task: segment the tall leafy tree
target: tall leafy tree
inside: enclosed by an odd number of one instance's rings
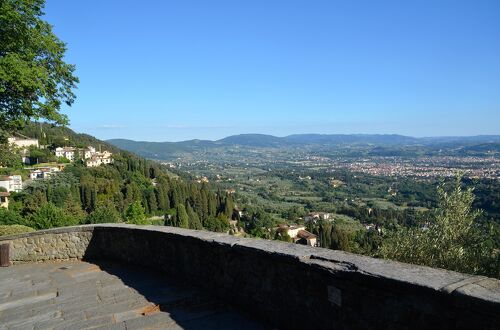
[[[393,233],[389,237],[382,245],[381,253],[384,257],[406,262],[470,273],[477,273],[495,277],[500,277],[499,251],[486,244],[494,234],[478,226],[476,220],[481,212],[472,208],[474,197],[472,188],[464,190],[461,186],[461,176],[457,176],[454,187],[450,192],[445,189],[444,183],[437,188],[438,198],[438,207],[436,211],[435,221],[426,228],[415,227],[411,228],[404,227]]]
[[[1,144],[0,142],[0,167],[19,168],[23,167],[22,166],[22,159],[19,153],[13,148],[7,144]]]
[[[73,92],[79,79],[74,75],[75,66],[65,63],[64,56],[67,46],[52,32],[52,26],[42,19],[45,0],[1,0],[0,5],[0,134],[5,137],[5,132],[20,126],[31,118],[38,119],[42,118],[48,121],[66,125],[68,118],[60,112],[61,103],[71,105],[76,97]]]

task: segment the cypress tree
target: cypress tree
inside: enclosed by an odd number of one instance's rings
[[[189,218],[184,205],[183,204],[179,204],[177,208],[177,215],[176,213],[177,220],[177,226],[183,228],[189,228]]]
[[[192,229],[203,229],[202,223],[201,222],[197,214],[190,205],[188,202],[187,207],[187,214],[189,218],[189,228]]]
[[[148,193],[147,197],[147,201],[148,207],[150,214],[152,214],[156,212],[158,208],[158,205],[155,192],[154,190],[149,190]]]

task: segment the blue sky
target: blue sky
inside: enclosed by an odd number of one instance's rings
[[[238,133],[263,133],[281,136],[297,133],[395,133],[418,136],[500,134],[500,1],[470,0],[395,1],[317,0],[198,0],[167,1],[91,0],[79,1],[47,0],[46,18],[54,27],[56,34],[68,44],[67,61],[76,64],[80,83],[75,104],[64,110],[69,115],[72,129],[102,138],[125,138],[154,141],[176,141],[196,138],[215,139]]]

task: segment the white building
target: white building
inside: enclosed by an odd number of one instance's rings
[[[19,175],[12,175],[8,176],[0,176],[0,187],[6,188],[7,192],[18,192],[22,190],[22,177]]]
[[[85,163],[87,167],[96,167],[105,164],[109,164],[113,163],[112,153],[108,152],[109,151],[105,151],[103,152],[97,152],[89,159],[87,159]]]
[[[72,147],[58,147],[57,149],[56,147],[55,153],[56,157],[64,157],[71,161],[73,161],[75,158],[75,154],[76,148]]]
[[[30,172],[30,179],[35,180],[48,178],[61,170],[57,167],[42,167],[44,168],[39,168]]]
[[[297,236],[299,232],[299,231],[307,229],[303,226],[289,226],[287,229],[287,234],[293,239],[295,239]]]
[[[317,236],[313,234],[306,230],[305,226],[296,226],[280,225],[278,229],[279,232],[283,232],[287,234],[293,241],[295,243],[311,246],[317,246]]]
[[[64,157],[73,162],[78,156],[87,162],[85,162],[88,167],[92,167],[99,166],[102,164],[108,164],[112,163],[112,153],[108,151],[97,152],[95,148],[91,146],[84,149],[80,149],[73,147],[60,147],[56,148],[55,153],[56,157]]]

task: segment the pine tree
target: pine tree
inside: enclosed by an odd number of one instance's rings
[[[129,206],[126,212],[126,218],[128,223],[142,225],[147,223],[145,214],[145,210],[140,201],[136,201],[129,205]]]

